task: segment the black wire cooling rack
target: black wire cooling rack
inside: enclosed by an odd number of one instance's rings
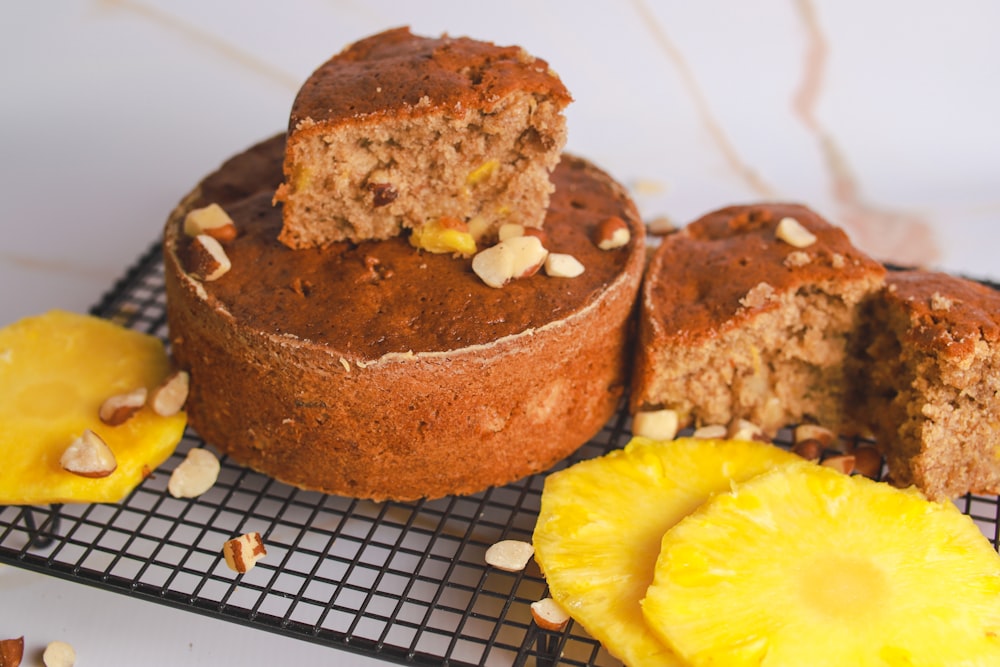
[[[294,489],[223,459],[218,484],[197,499],[175,499],[165,490],[169,474],[191,448],[208,446],[189,429],[173,456],[120,503],[0,507],[0,562],[265,630],[401,664],[587,666],[620,664],[573,622],[562,632],[543,631],[531,622],[530,604],[546,595],[545,581],[533,561],[523,572],[509,573],[485,565],[485,549],[502,539],[531,540],[544,480],[542,474],[471,496],[407,503],[362,501]],[[93,309],[91,313],[167,339],[161,247],[154,245]],[[238,576],[225,566],[220,547],[229,538],[250,531],[261,532],[269,554],[250,572]],[[597,436],[556,468],[623,446],[630,434],[624,409]],[[996,497],[967,496],[958,503],[997,547],[1000,536],[1000,511]]]

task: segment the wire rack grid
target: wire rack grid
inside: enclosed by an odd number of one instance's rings
[[[195,499],[175,499],[165,490],[169,474],[192,447],[208,447],[190,428],[170,459],[120,503],[0,508],[0,562],[246,625],[401,664],[420,665],[479,665],[600,666],[621,664],[573,622],[561,633],[542,630],[532,622],[529,604],[547,595],[544,579],[533,561],[523,572],[509,573],[485,565],[485,549],[503,538],[530,541],[538,511],[544,477],[539,475],[471,496],[407,503],[363,501],[299,490],[243,468],[223,457],[220,478],[210,491]],[[94,314],[167,339],[160,245],[154,245],[92,310]],[[245,575],[235,575],[224,563],[220,547],[229,538],[252,530],[262,533],[268,552],[266,558]],[[622,409],[599,434],[556,469],[624,445],[629,435],[626,412]],[[997,548],[1000,537],[1000,511],[996,497],[967,496],[958,503]]]

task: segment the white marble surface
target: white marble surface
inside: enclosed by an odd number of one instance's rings
[[[680,224],[721,205],[765,198],[805,202],[845,227],[858,244],[881,259],[998,279],[1000,194],[1000,41],[995,39],[1000,4],[989,1],[828,0],[584,1],[509,0],[503,3],[354,1],[51,0],[10,4],[0,25],[0,325],[56,306],[84,312],[155,239],[170,208],[200,177],[230,155],[283,128],[296,87],[314,68],[349,41],[406,23],[419,33],[466,35],[520,45],[550,61],[573,92],[568,149],[594,160],[631,187],[646,218],[665,216]],[[355,656],[0,566],[0,636],[27,635],[30,665],[40,665],[39,650],[49,639],[64,638],[77,645],[80,665],[365,664]]]

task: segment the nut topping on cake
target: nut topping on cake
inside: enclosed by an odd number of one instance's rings
[[[817,239],[815,235],[803,226],[796,218],[790,217],[784,217],[778,223],[775,234],[777,238],[797,248],[805,248],[815,243]]]
[[[237,228],[228,213],[217,203],[212,203],[207,206],[190,211],[185,218],[184,225],[184,233],[192,238],[202,234],[206,234],[223,243],[231,241],[237,237]]]
[[[631,238],[631,234],[628,226],[624,220],[617,216],[613,216],[604,220],[597,226],[594,236],[594,241],[597,246],[603,250],[610,250],[623,247],[628,244]]]
[[[199,234],[192,239],[188,247],[186,266],[189,273],[195,278],[205,281],[213,281],[220,278],[231,269],[231,263],[225,251],[219,241],[207,234]]]

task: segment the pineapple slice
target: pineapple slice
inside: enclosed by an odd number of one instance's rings
[[[957,665],[1000,665],[1000,558],[972,520],[949,504],[931,503],[914,490],[902,490],[858,476],[850,477],[819,465],[802,464],[771,471],[717,496],[665,534],[654,580],[642,604],[645,619],[656,635],[692,665],[911,667]]]
[[[582,462],[549,476],[545,481],[539,515],[533,537],[536,561],[545,575],[552,597],[611,653],[632,667],[682,664],[646,627],[639,604],[651,581],[664,532],[714,494],[728,490],[731,484],[769,469],[802,459],[769,444],[754,442],[690,439],[662,442],[636,437],[623,450],[616,450],[603,457]]]
[[[172,453],[183,434],[187,418],[183,412],[167,417],[157,416],[147,405],[118,427],[102,423],[98,414],[104,399],[142,387],[151,392],[169,374],[170,364],[160,339],[127,329],[99,318],[54,310],[43,315],[25,318],[0,330],[0,466],[0,504],[37,504],[67,502],[118,502]],[[87,429],[94,431],[113,450],[118,466],[110,475],[100,478],[82,477],[64,470],[59,463],[64,450]]]

